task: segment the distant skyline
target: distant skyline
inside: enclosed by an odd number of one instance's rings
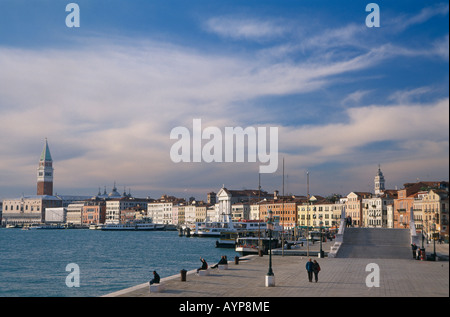
[[[0,199],[36,194],[36,175],[40,155],[47,137],[54,164],[54,194],[95,195],[99,187],[110,192],[115,181],[120,194],[125,189],[137,197],[159,198],[163,194],[205,200],[207,192],[219,190],[223,185],[230,189],[257,189],[260,163],[175,163],[169,158],[173,142],[168,135],[177,125],[192,129],[193,119],[200,118],[203,127],[278,127],[279,168],[274,174],[261,174],[261,189],[271,192],[282,189],[282,162],[285,158],[285,193],[306,195],[306,171],[310,173],[310,193],[325,196],[335,193],[346,195],[352,191],[373,191],[375,173],[380,163],[388,189],[402,188],[403,184],[418,181],[449,181],[449,4],[445,1],[269,1],[147,0],[45,1],[1,0],[0,8]],[[72,1],[80,7],[80,28],[67,28],[65,7]],[[380,6],[380,27],[367,28],[365,7],[371,2]]]

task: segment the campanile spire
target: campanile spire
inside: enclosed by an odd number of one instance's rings
[[[50,152],[47,139],[46,137],[44,147],[41,154],[39,162],[39,166],[37,170],[37,195],[53,195],[53,165],[52,167],[53,161]]]

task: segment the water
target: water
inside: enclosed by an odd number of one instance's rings
[[[200,257],[204,257],[210,265],[219,261],[221,255],[226,255],[230,261],[237,253],[232,249],[215,248],[215,238],[195,238],[179,237],[177,231],[148,231],[136,232],[132,231],[116,232],[93,230],[26,230],[1,228],[0,233],[0,297],[86,297],[99,296],[150,281],[153,275],[151,271],[156,270],[162,278],[179,273],[181,269],[190,270],[201,266]],[[80,271],[80,287],[70,287],[66,286],[66,278],[72,271],[66,271],[66,266],[71,263],[77,264]]]

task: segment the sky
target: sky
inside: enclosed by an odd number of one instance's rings
[[[278,169],[273,173],[260,173],[262,190],[307,195],[307,172],[310,194],[327,196],[336,193],[344,196],[353,191],[374,191],[374,176],[380,164],[388,189],[402,188],[403,184],[420,180],[449,181],[449,6],[447,1],[375,1],[379,8],[379,27],[367,27],[369,1],[265,0],[216,1],[206,0],[78,0],[80,27],[67,27],[66,18],[75,12],[65,10],[69,0],[0,0],[0,199],[35,194],[38,162],[47,137],[54,164],[54,192],[58,194],[95,195],[101,189],[110,192],[115,181],[119,192],[127,191],[138,197],[158,198],[163,194],[205,200],[207,193],[225,186],[229,189],[258,189],[260,162],[173,162],[170,152],[176,141],[169,137],[173,128],[184,127],[193,132],[193,119],[201,119],[202,129],[214,127],[223,132],[226,127],[276,127],[278,131]]]

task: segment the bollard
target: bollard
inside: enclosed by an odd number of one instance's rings
[[[420,257],[417,257],[421,259],[419,260],[425,261],[426,259],[426,254],[425,249],[420,249],[419,253]]]
[[[235,256],[235,264],[238,265],[239,263],[239,257],[237,256]]]
[[[187,271],[183,269],[180,271],[181,277],[181,281],[184,282],[186,281],[186,275]]]

